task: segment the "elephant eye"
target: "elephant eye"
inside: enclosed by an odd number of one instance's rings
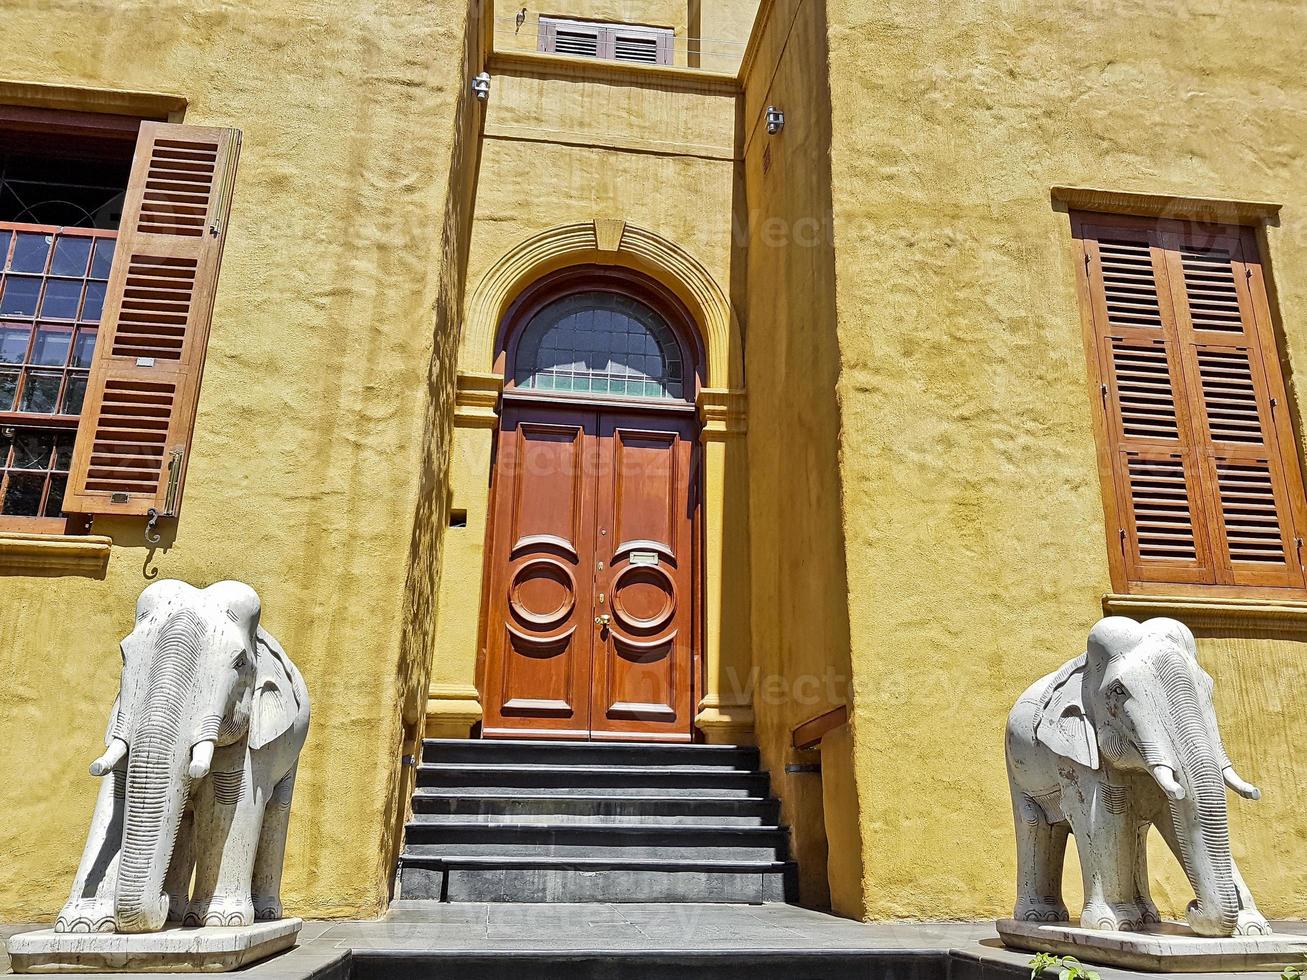
[[[238,670],[242,669],[246,666],[247,662],[246,654],[242,651],[235,656],[233,663],[233,667]]]
[[[1107,694],[1114,699],[1125,700],[1128,696],[1128,692],[1124,685],[1119,680],[1112,682],[1107,691]]]

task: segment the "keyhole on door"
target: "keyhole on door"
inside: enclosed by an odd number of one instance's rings
[[[606,535],[606,529],[601,528],[600,531],[601,536]]]

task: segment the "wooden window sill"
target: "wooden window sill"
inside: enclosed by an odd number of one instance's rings
[[[105,573],[112,544],[112,538],[100,535],[43,534],[0,530],[0,574],[61,575],[78,575],[102,579]]]
[[[1130,616],[1137,619],[1165,616],[1179,619],[1192,627],[1234,627],[1246,629],[1307,631],[1307,602],[1299,599],[1253,598],[1214,596],[1149,595],[1141,594],[1130,595],[1111,593],[1103,596],[1102,605],[1105,614]]]

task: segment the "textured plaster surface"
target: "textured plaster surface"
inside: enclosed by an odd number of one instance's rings
[[[1306,107],[1299,40],[1307,26],[1307,8],[1262,0],[1154,5],[1122,0],[1067,7],[1054,3],[863,4],[834,0],[828,6],[833,119],[832,171],[840,356],[841,468],[854,686],[854,728],[869,916],[962,917],[1010,913],[1014,866],[1001,740],[1005,707],[1026,684],[1079,651],[1109,589],[1105,532],[1067,216],[1049,203],[1053,184],[1285,202],[1284,212],[1267,236],[1289,374],[1307,355]],[[1231,755],[1266,792],[1261,804],[1232,800],[1231,835],[1244,876],[1268,916],[1301,916],[1307,909],[1307,810],[1303,809],[1306,665],[1302,638],[1230,629],[1199,632],[1200,657],[1217,682],[1218,712]],[[1174,916],[1192,892],[1155,839],[1156,898]]]
[[[830,234],[829,94],[826,77],[824,19],[820,3],[782,1],[772,9],[744,88],[742,124],[746,192],[740,222],[747,221],[747,289],[742,301],[747,326],[746,365],[750,394],[749,429],[753,692],[760,748],[783,806],[782,822],[793,828],[804,903],[824,905],[829,897],[838,911],[857,916],[862,911],[858,806],[846,731],[819,753],[793,750],[792,728],[846,702],[850,646],[840,508],[839,420],[835,389],[840,364],[835,325],[834,249]],[[768,136],[762,117],[773,102],[786,110],[785,130]],[[787,763],[811,766],[819,761],[823,772],[785,772]]]
[[[650,91],[569,78],[516,76],[502,76],[488,106],[476,185],[475,214],[467,255],[467,294],[495,263],[529,237],[566,224],[610,217],[652,231],[690,252],[726,291],[732,282],[733,100],[718,93],[654,89]],[[467,512],[467,525],[450,531],[443,563],[432,683],[463,692],[475,685],[484,547],[490,484],[492,428],[462,428],[455,430],[450,473],[451,507]],[[432,734],[465,735],[464,731],[429,724]],[[744,488],[738,482],[727,489],[744,508]],[[747,565],[737,565],[733,582],[747,576]],[[476,363],[476,370],[490,370],[490,365]]]
[[[416,721],[415,691],[424,689],[436,560],[446,504],[442,419],[448,412],[460,252],[448,234],[458,223],[456,107],[464,89],[464,5],[454,2],[339,4],[299,2],[157,4],[15,0],[5,6],[6,76],[41,82],[173,92],[190,98],[185,122],[240,127],[244,142],[181,520],[157,551],[145,548],[139,522],[97,522],[117,542],[104,579],[6,575],[0,582],[0,659],[7,682],[0,696],[1,852],[0,919],[52,919],[70,883],[98,784],[84,770],[98,752],[120,665],[116,642],[130,630],[134,598],[149,579],[172,577],[203,585],[226,577],[248,581],[264,596],[264,620],[303,670],[316,717],[300,766],[286,859],[285,902],[288,912],[320,917],[377,913],[383,905],[403,792],[398,780],[404,714]]]

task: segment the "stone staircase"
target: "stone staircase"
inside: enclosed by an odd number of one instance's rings
[[[796,868],[788,858],[788,832],[778,825],[778,802],[769,797],[769,775],[758,770],[757,749],[730,746],[468,740],[426,740],[399,865],[398,899],[452,902],[676,902],[761,903],[796,899]]]

